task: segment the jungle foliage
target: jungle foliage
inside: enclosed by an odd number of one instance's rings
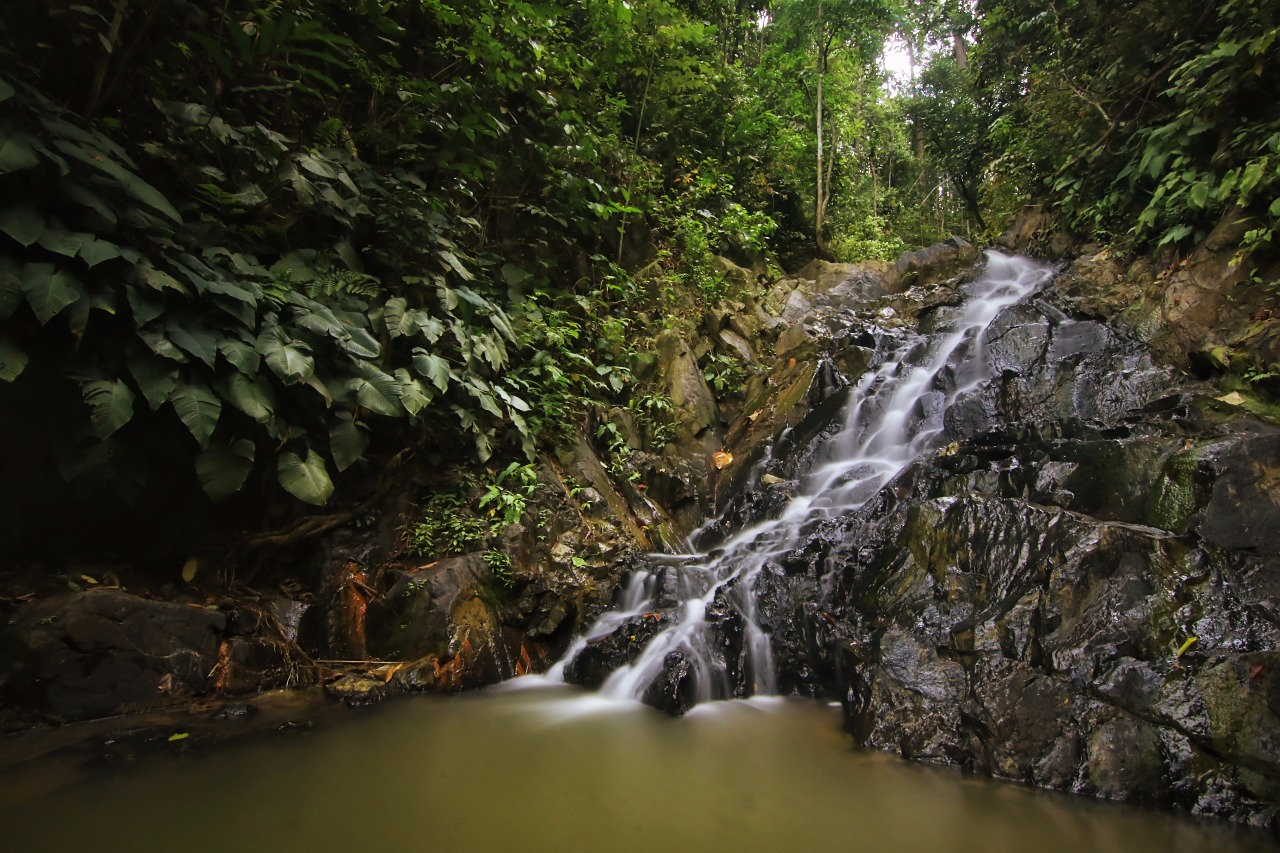
[[[0,402],[9,414],[3,437],[86,493],[129,497],[182,484],[211,498],[323,503],[377,451],[415,440],[436,448],[442,463],[526,460],[596,408],[625,403],[635,386],[629,369],[646,322],[672,314],[678,289],[705,303],[729,296],[713,269],[713,253],[750,263],[798,263],[820,252],[839,260],[884,259],[955,232],[987,236],[1024,201],[1047,201],[1085,234],[1149,244],[1191,244],[1232,209],[1253,217],[1242,251],[1269,251],[1280,212],[1280,124],[1275,9],[1259,2],[1024,0],[304,0],[189,2],[21,0],[0,21]],[[891,84],[881,60],[887,38],[909,57],[910,72]]]

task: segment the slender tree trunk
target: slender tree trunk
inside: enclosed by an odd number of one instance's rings
[[[819,255],[825,255],[826,247],[824,236],[825,193],[824,180],[824,130],[823,126],[824,100],[824,80],[826,69],[826,37],[823,18],[823,8],[821,2],[818,7],[816,108],[816,143],[817,147],[816,170],[815,242]]]
[[[968,66],[968,54],[967,45],[961,33],[956,31],[953,35],[953,54],[958,68],[962,70],[966,70]]]

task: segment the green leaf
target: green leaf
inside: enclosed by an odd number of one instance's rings
[[[131,420],[133,414],[134,394],[123,381],[92,380],[82,383],[83,397],[90,408],[90,420],[99,439],[106,439]]]
[[[411,313],[407,309],[407,300],[402,297],[394,297],[386,302],[383,311],[384,322],[388,332],[392,339],[415,334],[418,330]]]
[[[218,398],[207,386],[180,384],[172,394],[170,400],[179,417],[202,448],[206,447],[218,423],[222,404]]]
[[[517,287],[527,280],[532,277],[530,273],[513,264],[507,263],[502,266],[501,270],[501,274],[506,283],[511,287]]]
[[[20,205],[0,211],[0,230],[25,247],[30,247],[41,237],[45,229],[44,219],[36,209],[28,205]]]
[[[0,141],[0,175],[7,174],[27,169],[38,165],[40,160],[34,149],[20,138],[9,137]]]
[[[266,360],[272,371],[288,384],[304,381],[315,373],[315,360],[310,355],[310,350],[305,344],[290,340],[276,324],[266,326],[259,337],[256,349]]]
[[[330,448],[338,472],[344,471],[361,458],[369,443],[369,439],[361,428],[352,419],[340,418],[330,427]]]
[[[301,459],[296,453],[286,452],[280,457],[277,467],[278,479],[282,487],[301,501],[315,505],[322,505],[327,502],[333,491],[333,486],[326,469],[323,458],[313,449],[309,449],[306,460]]]
[[[54,145],[63,153],[105,173],[116,180],[129,195],[167,217],[177,224],[182,224],[181,216],[165,197],[155,188],[111,159],[105,152],[89,150],[85,145],[59,139],[54,141]]]
[[[37,242],[42,248],[69,258],[74,258],[79,252],[87,239],[92,240],[92,236],[87,234],[67,232],[59,229],[46,227]]]
[[[412,376],[406,369],[400,368],[395,371],[395,376],[400,386],[401,396],[401,402],[410,415],[416,416],[430,404],[432,398],[430,393],[420,381]]]
[[[86,332],[92,311],[98,310],[111,315],[116,314],[116,298],[113,291],[87,291],[75,302],[69,308],[67,318],[69,327],[74,334],[82,335]]]
[[[110,242],[85,235],[89,238],[84,241],[79,251],[79,257],[91,268],[108,260],[122,257],[122,251],[120,247]]]
[[[83,286],[74,276],[64,271],[55,271],[53,265],[44,263],[26,265],[23,271],[22,287],[27,300],[42,325],[46,324],[61,311],[81,296]]]
[[[5,257],[0,257],[0,319],[6,319],[11,316],[24,299],[21,270],[16,263]]]
[[[218,343],[218,351],[222,353],[226,360],[242,373],[251,377],[257,375],[261,362],[261,356],[256,349],[242,341],[231,339],[224,339]]]
[[[338,340],[341,348],[350,354],[360,358],[377,359],[381,354],[381,345],[369,332],[362,328],[347,327],[347,338]]]
[[[220,395],[239,410],[257,422],[266,424],[274,417],[275,405],[269,384],[261,376],[254,380],[238,372],[232,374],[217,385],[217,389]]]
[[[195,466],[201,487],[212,501],[220,501],[240,490],[254,467],[255,448],[253,441],[242,439],[226,447],[212,447],[196,456]]]
[[[389,416],[399,416],[405,412],[400,400],[400,387],[394,378],[384,373],[369,363],[361,361],[355,364],[355,377],[346,381],[345,386],[355,393],[359,405],[377,413]]]
[[[448,267],[453,269],[464,281],[468,281],[473,280],[474,276],[464,267],[456,256],[452,252],[445,250],[438,250],[437,255]]]
[[[126,285],[125,291],[133,316],[134,326],[139,327],[145,326],[162,315],[166,309],[163,300],[151,292],[134,285]]]
[[[219,339],[218,335],[192,322],[173,319],[164,324],[170,340],[184,351],[199,359],[212,369],[217,357]]]
[[[139,338],[156,354],[165,358],[184,363],[188,361],[187,356],[159,331],[150,329],[142,329],[137,332]]]
[[[137,273],[144,283],[151,288],[158,291],[171,289],[186,296],[190,295],[189,290],[175,278],[166,272],[158,269],[148,261],[144,260],[136,267]]]
[[[0,334],[0,382],[14,382],[25,368],[29,360],[28,355],[8,335]]]
[[[140,355],[129,360],[128,366],[137,386],[150,408],[154,411],[160,408],[177,385],[179,376],[178,368],[172,362],[146,355]]]
[[[413,352],[412,363],[421,376],[432,381],[439,391],[443,392],[447,391],[451,372],[448,362],[440,356],[430,353],[422,348],[415,348]]]
[[[2,79],[0,79],[0,102],[7,101],[15,95],[15,90],[11,85]]]

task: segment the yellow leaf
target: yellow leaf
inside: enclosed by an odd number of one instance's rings
[[[1190,649],[1191,646],[1198,642],[1198,638],[1194,636],[1189,636],[1182,644],[1177,651],[1175,657],[1180,659],[1186,651]]]
[[[1233,392],[1215,399],[1233,406],[1242,406],[1245,402],[1245,398],[1238,392]]]
[[[713,461],[717,469],[721,470],[731,464],[734,458],[732,454],[728,452],[721,451],[713,453]]]
[[[191,583],[197,575],[198,569],[198,562],[196,558],[192,557],[187,560],[184,565],[182,571],[182,580],[187,583]]]

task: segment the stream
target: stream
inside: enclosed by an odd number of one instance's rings
[[[779,850],[972,851],[1163,851],[1227,853],[1274,848],[1260,836],[1179,816],[1026,789],[851,748],[835,708],[809,701],[771,697],[704,704],[677,720],[633,702],[615,702],[568,687],[490,690],[458,697],[419,697],[353,713],[333,704],[311,708],[316,727],[290,736],[263,734],[241,738],[214,750],[199,750],[200,731],[126,765],[69,771],[56,761],[40,760],[7,769],[0,778],[0,820],[7,850],[19,851],[332,851],[413,849],[447,851]]]

